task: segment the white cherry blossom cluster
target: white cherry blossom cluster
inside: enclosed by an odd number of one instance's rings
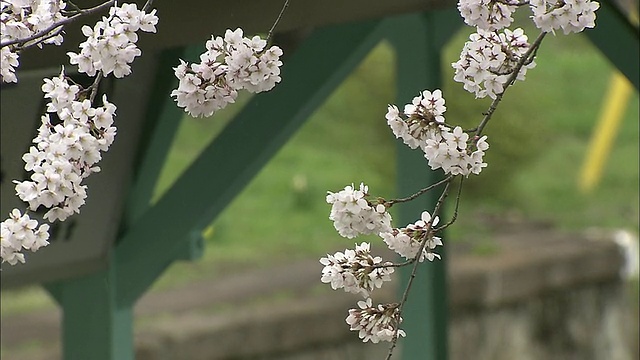
[[[533,13],[532,19],[537,27],[546,32],[552,32],[561,28],[565,34],[582,32],[586,28],[591,28],[595,27],[595,12],[600,6],[598,2],[587,0],[529,0],[530,6]]]
[[[381,233],[380,235],[389,248],[407,260],[414,259],[420,250],[423,240],[425,243],[418,261],[422,262],[426,259],[432,261],[436,258],[440,259],[440,255],[434,252],[435,248],[443,245],[441,238],[435,236],[432,229],[439,223],[439,219],[436,215],[432,220],[430,213],[425,211],[421,214],[421,219],[400,229],[395,228],[389,232]]]
[[[38,222],[30,218],[28,214],[23,214],[17,209],[13,209],[8,218],[0,224],[0,257],[3,262],[7,262],[11,265],[15,265],[19,262],[24,263],[25,261],[24,254],[20,251],[27,250],[35,251],[40,248],[49,244],[48,240],[49,236],[48,230],[50,225],[44,223],[38,227]]]
[[[99,76],[87,90],[74,83],[65,76],[63,68],[59,76],[44,80],[42,88],[45,99],[49,99],[38,132],[28,153],[24,154],[25,170],[32,172],[30,180],[14,181],[17,196],[28,204],[28,211],[36,211],[42,207],[49,210],[43,216],[48,222],[63,221],[73,214],[78,213],[87,196],[87,187],[82,181],[91,174],[101,170],[96,164],[114,141],[117,129],[113,126],[116,106],[108,101],[105,94],[102,98],[102,106],[95,106],[93,100],[99,84]],[[136,4],[124,4],[109,8],[109,15],[101,19],[94,27],[84,26],[82,30],[88,39],[80,45],[80,54],[68,53],[71,64],[78,64],[78,71],[93,76],[113,74],[119,78],[131,74],[130,63],[141,53],[135,44],[138,38],[136,31],[154,32],[158,20],[154,10],[149,13],[138,9]],[[47,244],[49,225],[45,224],[37,228],[38,222],[14,208],[9,218],[1,223],[2,261],[12,264],[25,261],[23,254],[19,253],[20,249],[29,249],[33,251]],[[48,1],[24,1],[25,5],[44,4]],[[7,62],[17,65],[17,58],[8,57]],[[3,81],[5,73],[3,54]],[[6,8],[3,1],[3,17]]]
[[[425,90],[418,96],[413,98],[412,103],[405,105],[404,112],[408,119],[401,119],[399,109],[394,105],[389,105],[386,116],[387,122],[395,136],[402,139],[404,143],[412,149],[421,148],[424,150],[427,140],[432,138],[439,131],[439,127],[446,122],[443,115],[446,110],[445,101],[439,88],[432,92]]]
[[[525,1],[519,0],[458,0],[458,9],[466,24],[482,30],[491,31],[500,30],[511,25],[514,11],[520,6],[529,5],[533,14],[532,18],[536,26],[543,31],[550,33],[561,28],[565,34],[581,32],[586,28],[593,28],[595,24],[595,12],[599,7],[599,3],[589,0],[529,0]]]
[[[243,30],[239,28],[234,31],[227,29],[224,37],[212,37],[206,44],[206,51],[200,55],[200,63],[190,64],[182,60],[175,70],[175,75],[179,80],[179,87],[171,92],[171,96],[176,98],[177,104],[193,117],[207,117],[231,103],[235,102],[238,91],[244,89],[253,93],[257,93],[270,90],[281,80],[280,71],[282,50],[275,45],[267,49],[267,41],[257,36],[251,38],[243,37]]]
[[[55,0],[2,0],[0,3],[0,43],[3,47],[0,51],[0,77],[3,82],[17,82],[17,78],[15,74],[15,70],[19,65],[18,47],[12,45],[3,46],[12,41],[28,38],[44,31],[51,27],[56,23],[66,18],[62,13],[66,6],[65,1]],[[61,45],[63,38],[58,29],[54,29],[49,33],[54,36],[47,37],[38,44],[40,46],[43,44],[50,44]]]
[[[358,309],[349,309],[349,315],[346,319],[347,324],[349,324],[351,330],[359,331],[359,337],[365,342],[370,341],[373,343],[377,343],[381,341],[392,341],[396,337],[402,337],[406,336],[404,331],[398,327],[402,321],[398,304],[379,304],[373,307],[371,297],[358,302]]]
[[[518,63],[529,49],[528,38],[521,28],[512,31],[506,28],[502,33],[480,30],[476,33],[471,34],[460,55],[460,59],[451,65],[455,70],[454,80],[463,83],[465,90],[475,94],[476,98],[483,98],[488,96],[495,100],[497,95],[502,93],[507,85],[506,83]],[[524,80],[527,70],[536,66],[533,60],[523,65],[518,74],[516,80]]]
[[[335,228],[341,236],[351,239],[359,235],[365,235],[376,234],[387,231],[391,228],[391,216],[383,204],[372,204],[365,198],[368,194],[368,186],[361,183],[359,189],[355,189],[354,185],[346,186],[344,189],[337,193],[328,192],[326,199],[327,203],[332,204],[332,207],[329,219],[333,221]]]
[[[28,211],[35,211],[42,207],[48,209],[43,218],[51,222],[58,220],[63,221],[73,214],[78,213],[87,196],[87,186],[82,183],[90,174],[101,170],[96,164],[101,158],[101,152],[106,151],[113,142],[116,134],[116,129],[113,125],[116,106],[108,101],[105,94],[102,99],[102,106],[94,107],[86,97],[88,91],[75,84],[70,84],[63,71],[59,76],[44,80],[43,87],[44,97],[50,99],[46,109],[48,113],[42,116],[38,134],[33,140],[34,144],[23,157],[25,164],[24,169],[31,172],[30,180],[14,181],[17,197],[29,204]],[[14,249],[20,246],[34,250],[46,244],[42,241],[37,242],[38,246],[33,245],[33,236],[27,236],[20,232],[13,231],[20,210],[14,209],[10,218],[1,224],[9,230],[2,233],[2,243]],[[24,263],[24,258],[12,256],[13,252],[4,250],[2,260],[15,264],[16,259]],[[43,233],[49,229],[47,224],[40,226],[34,236],[39,239],[47,239]],[[37,222],[25,214],[21,223],[29,225],[29,229],[35,229]],[[49,113],[54,113],[60,122],[53,120]]]
[[[78,71],[94,77],[100,70],[105,76],[111,73],[117,78],[121,78],[131,73],[130,65],[137,56],[141,55],[141,51],[136,45],[138,38],[137,31],[150,32],[155,33],[158,20],[155,9],[148,13],[138,9],[136,4],[123,4],[119,7],[113,7],[109,9],[109,17],[105,16],[92,27],[86,25],[82,27],[82,32],[88,39],[80,44],[80,53],[67,52],[71,64],[78,65]]]
[[[19,198],[29,204],[29,210],[35,211],[41,206],[50,209],[43,217],[49,221],[64,220],[74,213],[79,213],[79,209],[85,202],[87,187],[81,182],[91,174],[101,169],[95,165],[101,158],[101,152],[108,150],[116,135],[116,129],[113,125],[116,108],[114,104],[108,102],[105,94],[102,99],[103,106],[93,107],[89,99],[83,99],[79,86],[70,84],[62,72],[58,77],[46,79],[42,89],[46,98],[50,98],[51,102],[47,104],[47,112],[56,114],[62,123],[53,124],[50,114],[44,115],[36,137],[33,141],[35,145],[30,147],[29,152],[23,156],[25,170],[33,172],[30,181],[16,181],[16,192]]]
[[[522,4],[520,0],[458,0],[458,9],[464,20],[467,25],[480,29],[490,31],[499,30],[509,26],[514,21],[512,16],[517,7]]]
[[[479,174],[487,165],[482,159],[489,146],[485,136],[478,138],[471,138],[458,126],[452,130],[447,126],[443,115],[446,110],[445,103],[441,90],[438,89],[432,92],[426,90],[412,100],[411,104],[404,105],[404,119],[395,105],[389,105],[386,116],[387,122],[396,137],[401,139],[412,149],[419,148],[423,151],[430,167],[434,170],[441,168],[446,174],[461,175]]]
[[[322,283],[330,283],[334,290],[342,288],[347,292],[363,295],[367,300],[358,302],[360,309],[351,309],[346,320],[353,330],[358,330],[360,338],[365,342],[370,340],[375,343],[382,341],[392,341],[400,320],[392,305],[379,305],[374,308],[370,296],[373,290],[382,286],[385,282],[390,281],[394,270],[393,264],[389,262],[383,262],[382,258],[372,256],[370,250],[370,243],[363,242],[353,250],[349,249],[320,259],[320,263],[324,265],[321,278]],[[361,183],[358,189],[351,185],[336,193],[328,192],[326,200],[332,207],[329,219],[334,221],[334,227],[343,237],[352,238],[361,235],[380,234],[392,231],[391,224],[391,217],[386,208],[384,199],[378,199],[378,204],[371,204],[367,199],[369,187]],[[397,329],[397,336],[404,336],[404,331]]]
[[[369,243],[364,242],[359,245],[356,245],[355,250],[347,249],[343,252],[337,252],[333,255],[329,255],[320,259],[320,263],[324,266],[321,279],[322,283],[330,283],[334,290],[341,288],[350,293],[361,294],[366,297],[375,289],[381,287],[384,282],[392,280],[390,276],[394,271],[394,268],[386,265],[392,265],[388,262],[383,264],[381,257],[372,257]]]
[[[441,168],[446,174],[467,176],[471,174],[479,174],[487,165],[483,159],[485,152],[489,147],[488,143],[486,142],[487,136],[485,135],[472,141],[473,145],[470,145],[469,136],[459,125],[452,130],[444,126],[440,126],[440,132],[435,133],[434,138],[428,139],[424,149],[425,157],[428,161],[429,166],[434,170]]]

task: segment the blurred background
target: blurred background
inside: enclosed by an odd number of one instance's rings
[[[141,303],[147,304],[146,317],[137,320],[136,331],[144,333],[155,327],[181,323],[172,316],[196,310],[187,308],[170,311],[178,303],[190,304],[188,296],[198,297],[199,291],[219,292],[215,284],[228,284],[230,291],[244,279],[255,279],[262,273],[267,280],[288,273],[297,285],[277,284],[260,294],[252,293],[243,298],[224,298],[213,305],[199,304],[198,314],[230,314],[273,304],[295,304],[301,296],[321,298],[330,292],[329,286],[320,283],[319,257],[354,246],[353,242],[339,237],[328,218],[330,206],[323,201],[327,191],[338,191],[348,184],[365,182],[373,195],[389,198],[400,195],[395,193],[395,166],[396,142],[384,119],[387,105],[395,102],[394,67],[395,56],[390,46],[382,41],[355,71],[206,231],[206,250],[202,259],[196,262],[175,264],[158,282]],[[585,185],[584,169],[595,161],[589,150],[605,108],[615,70],[584,35],[546,37],[536,61],[536,68],[528,72],[526,81],[517,84],[508,92],[486,130],[491,147],[486,156],[487,167],[480,176],[472,176],[465,182],[457,223],[447,230],[445,245],[451,247],[450,258],[455,259],[458,252],[478,258],[500,256],[505,250],[497,235],[525,228],[528,234],[571,233],[584,237],[627,236],[634,243],[637,267],[637,236],[639,229],[639,133],[638,92],[634,89],[621,105],[624,109],[611,148],[601,151],[604,161],[591,185]],[[57,347],[51,335],[37,335],[56,321],[55,304],[38,286],[2,292],[2,322],[19,324],[24,337],[22,342],[12,343],[4,327],[2,350],[7,359],[47,359]],[[156,190],[156,200],[162,195],[205,147],[247,102],[249,96],[242,94],[237,103],[207,119],[183,119]],[[459,52],[472,29],[463,28],[448,45],[443,63],[447,123],[473,128],[489,105],[488,99],[477,100],[452,80],[453,74],[450,64],[458,59]],[[624,314],[631,324],[622,334],[632,340],[620,343],[628,347],[618,358],[637,358],[638,294],[637,268],[635,274],[625,277]],[[289,265],[314,264],[315,283],[305,285],[287,270]],[[149,345],[155,341],[151,335],[142,335],[135,340]],[[359,357],[342,354],[327,358],[346,359]],[[33,319],[51,319],[46,327]],[[139,358],[154,357],[141,351]],[[371,237],[379,249],[383,243]],[[309,287],[303,295],[297,289]],[[453,206],[449,204],[447,211],[451,215]],[[27,326],[32,319],[35,330]]]

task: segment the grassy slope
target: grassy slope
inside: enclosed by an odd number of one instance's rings
[[[527,219],[552,221],[558,227],[576,230],[588,227],[624,227],[638,231],[638,96],[634,94],[600,185],[594,192],[584,195],[577,190],[578,175],[611,73],[609,64],[582,36],[548,37],[541,51],[537,68],[530,72],[526,83],[518,84],[509,92],[487,130],[492,146],[488,159],[490,166],[484,174],[467,182],[462,207],[463,219],[449,237],[454,240],[482,228],[482,214],[515,213]],[[337,190],[349,183],[365,181],[376,195],[388,196],[393,194],[394,139],[384,124],[385,104],[393,102],[392,51],[383,45],[375,50],[359,68],[280,152],[216,222],[203,263],[216,267],[214,262],[236,261],[257,264],[286,257],[315,256],[349,246],[353,242],[338,238],[327,218],[329,207],[323,202],[325,190]],[[488,105],[488,100],[477,101],[450,79],[444,86],[449,122],[474,125]],[[444,67],[452,74],[446,64],[456,60],[459,49],[467,36],[463,31],[447,48]],[[179,265],[161,282],[161,286],[180,280],[195,265]],[[189,146],[186,140],[176,146]],[[198,123],[189,126],[204,126]]]

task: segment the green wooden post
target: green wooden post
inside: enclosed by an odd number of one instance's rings
[[[90,274],[46,284],[44,286],[63,309],[62,326],[62,340],[63,360],[77,360],[91,359],[100,360],[134,360],[133,331],[133,307],[135,300],[123,300],[117,278],[116,256],[110,253],[110,258],[105,260],[107,264],[100,270]],[[123,141],[127,138],[137,139],[138,155],[142,149],[152,148],[155,158],[166,155],[156,147],[144,143],[145,136],[139,135],[149,133],[153,128],[165,126],[165,133],[173,133],[176,125],[172,127],[171,122],[178,123],[183,114],[179,114],[169,121],[167,117],[175,113],[169,112],[163,116],[156,111],[170,88],[170,79],[162,73],[170,73],[170,64],[166,61],[174,61],[180,52],[176,50],[169,50],[155,56],[149,52],[148,57],[142,58],[132,77],[116,82],[110,92],[109,97],[118,107],[118,119],[134,121],[145,116],[152,117],[146,127],[125,127],[123,123],[115,123],[121,128],[130,130],[119,135],[118,140]],[[150,196],[146,188],[138,186],[136,196],[128,195],[128,213],[142,212],[144,201],[135,201],[142,197]],[[137,170],[138,183],[149,184],[150,167],[133,164],[132,168]],[[113,219],[113,225],[122,227],[127,223],[126,219],[120,223]],[[164,137],[158,135],[154,142],[163,141],[169,146],[170,140],[164,141]],[[109,189],[93,189],[89,191],[104,191]],[[116,142],[113,146],[122,146]]]
[[[396,51],[397,77],[397,103],[400,108],[424,89],[432,90],[441,87],[441,56],[442,48],[460,24],[459,16],[454,10],[428,12],[424,15],[410,15],[391,20],[388,25],[391,30],[390,40]],[[406,331],[407,337],[401,341],[402,359],[415,359],[442,360],[447,359],[448,338],[447,327],[447,311],[446,258],[445,247],[439,251],[443,260],[420,265],[407,302],[404,307],[402,328]],[[440,172],[431,172],[421,151],[413,151],[403,144],[398,143],[397,154],[397,187],[399,196],[406,196],[442,178]],[[409,203],[401,205],[396,216],[398,226],[414,222],[419,219],[422,211],[427,210],[431,212],[439,195],[437,192],[430,192],[425,196]],[[401,295],[411,273],[411,266],[401,269],[402,284],[399,289]]]
[[[132,304],[119,302],[114,267],[111,266],[105,270],[81,278],[71,279],[49,286],[48,290],[63,308],[62,335],[63,359],[68,360],[134,360]]]

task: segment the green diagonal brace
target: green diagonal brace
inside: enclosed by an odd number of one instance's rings
[[[592,29],[585,30],[585,33],[594,45],[596,45],[600,50],[620,71],[634,86],[638,91],[640,80],[640,37],[638,27],[631,24],[630,20],[619,10],[612,0],[600,2],[600,8],[597,12],[596,27]]]
[[[149,209],[151,200],[154,194],[157,182],[180,124],[185,115],[184,111],[178,107],[169,95],[178,85],[178,81],[174,74],[173,68],[179,64],[179,59],[190,61],[197,61],[199,54],[203,51],[202,44],[184,49],[180,48],[166,49],[159,53],[159,60],[157,76],[153,87],[151,91],[149,105],[147,110],[143,132],[146,136],[142,137],[139,146],[141,150],[137,155],[135,167],[136,171],[128,200],[123,228],[127,227],[138,219]]]
[[[380,37],[376,31],[378,22],[368,22],[359,24],[340,25],[314,32],[287,61],[282,70],[282,82],[272,91],[255,96],[245,108],[203,152],[193,164],[155,206],[150,209],[134,224],[127,231],[115,250],[119,299],[126,303],[135,301],[172,262],[190,237],[190,232],[204,219],[213,219],[235,196],[351,71],[378,41]]]
[[[401,108],[421,91],[427,89],[441,88],[441,56],[442,48],[462,23],[456,10],[431,11],[424,15],[411,15],[389,20],[386,25],[390,30],[389,40],[396,50],[397,64],[397,105]],[[420,265],[408,299],[404,307],[402,327],[408,335],[401,342],[402,359],[446,360],[448,355],[446,261],[445,250],[439,250],[442,260]],[[422,153],[399,143],[397,153],[397,187],[400,196],[406,196],[441,179],[441,171],[435,172],[430,170]],[[412,202],[401,204],[396,219],[398,227],[418,220],[422,211],[427,210],[431,213],[439,194],[434,191]],[[404,285],[399,287],[401,295],[411,273],[411,266],[400,269]]]

